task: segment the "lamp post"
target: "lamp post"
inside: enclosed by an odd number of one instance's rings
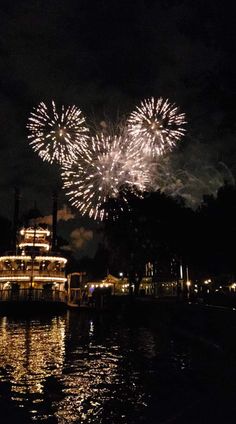
[[[189,270],[187,265],[186,267],[186,280],[187,294],[187,298],[189,298],[190,294],[191,281],[189,279]]]
[[[190,293],[190,291],[191,283],[188,279],[186,282],[187,290],[187,296],[189,299]]]
[[[183,267],[182,262],[181,260],[179,271],[180,281],[179,279],[180,285],[180,293],[182,299],[183,297],[183,287],[184,289],[183,284]]]
[[[204,283],[204,284],[206,288],[207,289],[203,291],[205,291],[205,302],[208,303],[209,301],[209,295],[210,291],[209,286],[211,282],[212,282],[210,278],[209,278],[205,280]]]

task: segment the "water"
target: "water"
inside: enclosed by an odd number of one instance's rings
[[[165,423],[169,418],[177,416],[187,406],[193,406],[200,401],[206,390],[206,379],[211,382],[214,374],[215,359],[213,354],[185,339],[175,335],[163,328],[145,328],[144,326],[126,322],[104,315],[94,317],[84,314],[80,315],[75,312],[68,312],[64,315],[37,319],[17,319],[0,317],[0,403],[4,409],[5,421],[0,422],[25,422],[59,423],[90,423],[113,424]]]

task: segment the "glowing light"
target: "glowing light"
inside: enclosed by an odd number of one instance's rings
[[[47,261],[55,261],[60,263],[60,262],[65,264],[67,263],[67,259],[62,257],[52,256],[36,256],[34,260],[34,262]],[[0,262],[21,260],[19,261],[24,262],[30,261],[32,260],[31,256],[24,256],[26,255],[17,256],[11,255],[13,256],[1,256],[0,258]]]
[[[61,262],[65,264],[67,263],[67,259],[62,257],[52,256],[36,256],[35,259],[35,261],[54,261]]]
[[[13,281],[17,280],[22,281],[28,281],[30,280],[30,276],[7,276],[3,277],[0,277],[0,281],[9,280]]]
[[[26,235],[24,236],[30,235],[34,236],[34,235],[38,236],[36,235],[41,235],[45,234],[43,235],[48,236],[50,235],[50,231],[49,230],[45,230],[41,228],[35,228],[37,229],[30,228],[26,228],[28,229],[22,229],[20,232],[21,235]]]
[[[66,282],[67,280],[67,278],[61,277],[46,277],[34,276],[34,281],[55,281],[56,279],[56,282]]]
[[[32,257],[23,255],[21,256],[1,256],[0,258],[0,262],[9,261],[13,261],[17,260],[24,261],[28,261],[32,259],[30,258]]]
[[[4,280],[15,281],[28,281],[32,278],[28,275],[20,276],[14,275],[16,276],[9,276],[7,275],[3,277],[0,277],[0,281],[6,281]],[[67,278],[61,277],[54,277],[56,276],[50,277],[46,276],[48,277],[33,276],[34,281],[51,281],[62,282],[66,282],[67,280]]]
[[[29,133],[28,137],[30,141],[30,144],[35,152],[37,152],[42,159],[51,163],[56,162],[60,164],[69,158],[76,158],[77,153],[80,153],[83,149],[87,147],[88,134],[88,130],[85,124],[85,120],[80,109],[75,106],[71,106],[67,108],[63,106],[58,110],[53,100],[49,107],[42,102],[34,109],[29,118],[27,126]]]
[[[49,244],[47,243],[42,243],[34,242],[36,243],[27,242],[23,242],[19,244],[19,248],[28,247],[43,247],[47,250],[49,250]]]
[[[77,207],[83,215],[87,213],[90,217],[103,219],[105,214],[104,209],[104,204],[110,199],[117,199],[121,196],[122,202],[127,202],[126,195],[125,196],[127,187],[135,194],[139,195],[145,188],[149,180],[149,172],[140,154],[136,152],[130,147],[129,140],[124,136],[106,136],[102,134],[91,139],[91,146],[81,154],[76,163],[73,161],[68,161],[63,164],[62,171],[63,187],[73,206]]]
[[[157,99],[152,97],[141,102],[141,105],[136,107],[136,108],[131,114],[128,120],[128,131],[134,141],[137,145],[137,148],[141,148],[146,155],[158,156],[167,151],[172,149],[185,133],[184,125],[186,122],[184,113],[179,113],[178,107],[174,104],[171,104],[168,99],[165,100],[161,97]]]

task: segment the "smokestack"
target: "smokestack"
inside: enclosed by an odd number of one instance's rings
[[[57,215],[58,207],[57,203],[58,197],[56,190],[53,194],[53,204],[52,221],[52,251],[55,251],[57,246]]]
[[[20,195],[20,191],[18,187],[15,187],[14,194],[14,208],[13,225],[12,244],[14,249],[16,249],[17,239],[17,234],[19,223],[19,211]]]

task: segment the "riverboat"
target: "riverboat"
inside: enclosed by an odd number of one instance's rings
[[[15,308],[24,307],[52,309],[52,310],[66,308],[66,297],[65,284],[67,280],[65,273],[65,266],[68,260],[59,254],[52,251],[51,232],[47,229],[37,226],[21,228],[18,235],[18,241],[15,253],[7,253],[0,257],[0,313],[6,306]]]

